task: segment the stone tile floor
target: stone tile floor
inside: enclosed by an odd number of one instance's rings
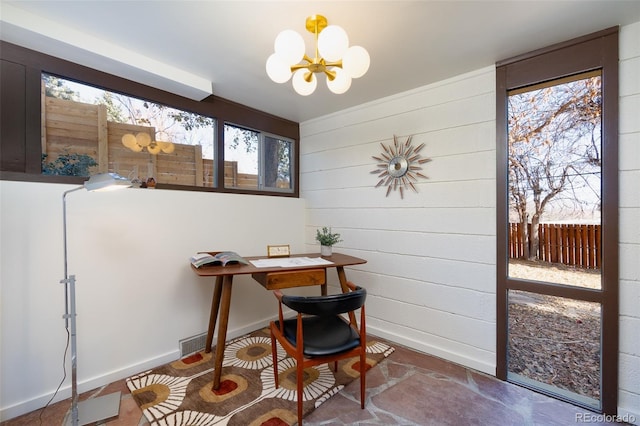
[[[364,410],[360,409],[359,396],[359,380],[354,381],[304,419],[305,425],[457,425],[571,425],[586,423],[593,425],[614,423],[598,422],[597,415],[584,409],[562,402],[435,357],[417,352],[394,344],[396,350],[383,362],[367,372],[367,398]],[[112,426],[143,426],[148,424],[129,392],[123,379],[102,388],[81,395],[81,399],[109,394],[116,391],[122,392],[119,417],[97,424]],[[40,410],[3,422],[2,426],[64,425],[70,409],[70,400],[65,400],[52,405],[44,411]]]

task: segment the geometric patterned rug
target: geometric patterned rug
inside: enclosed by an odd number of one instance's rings
[[[212,391],[213,375],[213,351],[209,353],[200,352],[182,359],[131,377],[126,380],[129,390],[151,425],[246,426],[260,425],[267,426],[292,425],[297,423],[295,363],[278,345],[279,389],[275,388],[273,373],[269,328],[264,328],[226,343],[220,388]],[[305,379],[303,415],[307,415],[359,376],[361,369],[358,357],[338,362],[337,373],[326,364],[305,369]],[[394,348],[384,343],[372,339],[367,342],[367,371],[392,353]]]

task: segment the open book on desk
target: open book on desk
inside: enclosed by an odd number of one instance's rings
[[[225,266],[235,264],[242,264],[249,265],[248,261],[236,253],[231,251],[225,251],[221,252],[199,252],[190,258],[190,262],[196,269],[204,266]]]

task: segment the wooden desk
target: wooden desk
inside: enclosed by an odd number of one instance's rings
[[[211,352],[214,330],[218,318],[219,325],[215,356],[213,389],[219,388],[227,332],[233,277],[237,275],[250,275],[268,290],[313,285],[321,285],[321,294],[327,295],[326,270],[335,266],[343,293],[349,291],[345,272],[343,267],[366,263],[366,260],[334,252],[332,256],[323,258],[333,263],[326,265],[300,266],[294,267],[275,267],[257,268],[252,264],[248,265],[208,266],[197,268],[191,266],[193,271],[199,276],[212,277],[216,278],[212,301],[209,323],[205,348],[205,352]],[[290,257],[320,257],[319,253],[291,255]],[[248,261],[267,258],[263,256],[259,257],[245,257]]]

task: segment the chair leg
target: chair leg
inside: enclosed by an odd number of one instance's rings
[[[304,370],[302,366],[302,362],[298,361],[297,364],[297,371],[296,375],[297,387],[297,407],[298,425],[301,426],[302,424],[303,392],[303,388]]]
[[[367,368],[366,359],[366,354],[361,352],[360,359],[361,370],[360,375],[360,383],[361,409],[364,409],[365,405],[365,400],[366,378],[366,366]]]
[[[272,358],[274,374],[275,387],[276,389],[279,387],[278,366],[276,340],[271,331],[271,340],[272,354]]]

